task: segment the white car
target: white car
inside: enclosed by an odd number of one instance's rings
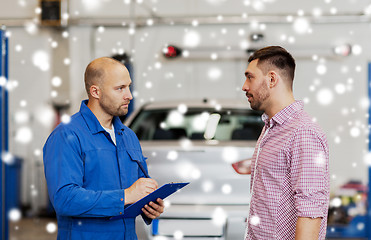
[[[247,101],[233,100],[188,100],[184,101],[157,102],[146,105],[131,115],[125,123],[137,134],[142,146],[144,156],[148,157],[147,162],[150,176],[159,182],[159,186],[171,182],[190,182],[190,184],[178,192],[165,199],[165,212],[149,226],[145,226],[139,217],[137,221],[137,231],[139,239],[227,239],[243,239],[249,207],[250,195],[250,175],[240,175],[231,167],[232,163],[252,157],[256,141],[260,134],[263,126],[261,118],[261,113],[251,110]]]

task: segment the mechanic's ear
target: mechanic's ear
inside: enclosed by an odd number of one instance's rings
[[[92,85],[89,90],[90,91],[90,95],[94,98],[99,99],[100,97],[100,91],[101,91],[99,87],[100,86],[94,85]]]

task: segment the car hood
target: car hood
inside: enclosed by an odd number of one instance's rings
[[[147,163],[150,176],[158,182],[160,186],[166,183],[173,182],[189,182],[191,183],[177,193],[172,195],[166,199],[168,204],[211,204],[209,205],[222,204],[248,204],[250,200],[250,175],[241,175],[235,172],[231,165],[231,163],[252,157],[256,141],[238,141],[228,142],[206,141],[196,141],[182,140],[180,141],[141,141],[143,155],[148,158]]]

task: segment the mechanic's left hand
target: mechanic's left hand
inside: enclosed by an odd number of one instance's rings
[[[158,198],[156,201],[157,203],[151,201],[150,203],[145,205],[144,208],[142,208],[143,213],[149,218],[152,219],[154,219],[160,216],[160,214],[162,214],[164,210],[164,202],[162,199]]]

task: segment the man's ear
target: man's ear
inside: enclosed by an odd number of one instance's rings
[[[99,99],[100,97],[100,91],[101,91],[99,87],[100,86],[94,85],[93,84],[90,88],[90,95],[94,98]]]
[[[276,86],[278,84],[279,80],[279,76],[275,71],[271,71],[268,73],[269,81],[269,87],[272,88]]]

